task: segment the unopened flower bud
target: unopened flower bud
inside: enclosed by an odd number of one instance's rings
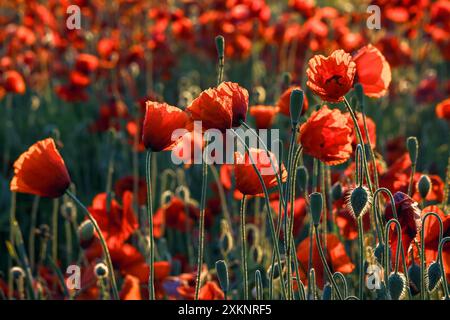
[[[109,272],[107,267],[103,262],[99,262],[101,263],[96,264],[94,268],[95,275],[100,279],[103,279],[107,277]]]
[[[320,224],[321,216],[323,205],[323,198],[321,193],[315,192],[310,195],[310,206],[313,223],[316,228]]]
[[[418,183],[417,188],[419,192],[422,199],[426,199],[431,189],[432,184],[430,178],[426,175],[422,175],[419,180]]]
[[[407,147],[410,157],[412,163],[414,166],[417,162],[418,152],[419,145],[418,141],[416,137],[410,136],[412,137],[408,137],[407,142]]]
[[[304,97],[304,93],[303,91],[298,89],[294,89],[291,93],[290,98],[290,113],[291,125],[294,129],[300,121],[300,117],[302,113],[303,107]]]

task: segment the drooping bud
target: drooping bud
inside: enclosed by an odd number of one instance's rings
[[[108,276],[109,270],[108,272],[108,267],[102,262],[98,263],[97,263],[94,268],[95,276],[96,274],[97,278],[102,279],[106,278]]]
[[[358,218],[366,213],[370,207],[372,202],[372,198],[368,189],[364,186],[355,187],[346,200],[346,204],[348,209],[355,219]]]
[[[94,227],[91,221],[89,220],[85,220],[79,225],[78,230],[80,245],[84,248],[90,244],[94,236]]]
[[[426,279],[426,286],[429,293],[433,292],[439,285],[442,278],[442,275],[439,264],[439,263],[435,261],[431,263],[427,269],[426,274],[427,274]]]
[[[300,188],[300,189],[302,192],[306,192],[308,189],[308,182],[309,176],[306,167],[302,166],[299,166],[297,170],[297,180],[299,184]]]
[[[414,262],[414,259],[412,263],[409,267],[408,270],[408,277],[410,282],[410,286],[413,294],[416,294],[420,292],[421,284],[421,274],[419,265]]]
[[[332,187],[331,190],[331,194],[332,200],[333,202],[338,200],[341,199],[342,195],[342,186],[340,182],[336,182]]]
[[[229,278],[227,265],[225,261],[223,260],[217,260],[215,266],[216,270],[218,279],[219,279],[219,283],[222,289],[225,293],[229,291]]]
[[[406,278],[404,274],[400,272],[393,272],[389,275],[388,280],[388,289],[392,300],[399,300],[403,299],[406,295],[407,291],[407,287]]]
[[[15,266],[11,268],[10,272],[13,278],[16,279],[23,278],[25,277],[25,273],[23,269],[22,268],[18,266]]]
[[[298,89],[294,89],[291,93],[290,98],[290,114],[291,124],[292,128],[295,128],[298,124],[299,123],[303,108],[304,97],[304,93],[302,90]]]
[[[430,178],[426,175],[422,175],[419,180],[418,183],[417,188],[421,196],[421,198],[425,200],[429,193],[431,189],[432,184]]]
[[[413,136],[407,138],[407,147],[410,157],[412,163],[414,166],[417,162],[418,153],[419,145],[417,138]]]
[[[310,195],[310,207],[312,218],[313,223],[316,228],[320,223],[322,210],[323,208],[323,198],[321,193],[315,192]]]

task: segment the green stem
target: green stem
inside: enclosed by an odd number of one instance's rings
[[[149,272],[148,288],[149,292],[149,300],[155,300],[154,275],[154,262],[155,248],[153,230],[153,211],[152,196],[151,173],[151,159],[152,151],[148,149],[146,159],[146,172],[147,194],[147,217],[149,224],[149,249],[148,264],[150,269]]]
[[[58,251],[58,219],[59,199],[55,198],[53,201],[52,222],[52,260],[56,263],[57,263]]]
[[[113,292],[113,296],[115,300],[119,300],[119,296],[112,262],[108,248],[106,242],[100,229],[95,218],[91,214],[87,208],[79,201],[77,197],[68,190],[66,190],[66,194],[80,207],[91,222],[93,224],[94,228],[98,235],[105,257],[107,266],[109,270],[109,274]]]
[[[242,266],[243,284],[244,300],[248,300],[249,296],[248,295],[248,268],[247,263],[246,240],[246,229],[245,225],[246,205],[246,196],[244,195],[241,201],[240,215],[241,229],[240,231],[241,235],[241,254]]]
[[[359,273],[360,271],[359,278],[359,296],[358,296],[360,300],[363,300],[364,296],[363,297],[364,280],[365,276],[364,271],[364,244],[363,225],[362,216],[357,217],[358,230],[358,234],[359,254]]]

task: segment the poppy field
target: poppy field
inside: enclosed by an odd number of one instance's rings
[[[164,1],[128,0],[10,0],[0,2],[0,300],[450,300],[450,0],[324,0],[186,0]]]

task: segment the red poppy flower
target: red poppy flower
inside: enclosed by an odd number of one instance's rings
[[[302,229],[303,225],[303,222],[305,218],[307,213],[306,208],[306,203],[304,198],[298,197],[300,198],[295,199],[294,204],[294,223],[293,230],[294,236],[297,236]],[[279,199],[277,198],[275,199],[271,199],[270,202],[272,208],[277,215],[278,217],[279,211]],[[290,216],[291,212],[291,206],[289,201],[288,206],[288,217]],[[284,217],[284,211],[282,207],[282,220]]]
[[[142,300],[141,290],[140,285],[139,279],[131,275],[126,275],[120,293],[120,299],[123,300]]]
[[[345,206],[335,210],[335,218],[336,224],[339,228],[340,233],[345,239],[349,240],[353,240],[357,239],[358,235],[358,230],[356,221],[354,217],[348,210]],[[366,231],[370,230],[370,214],[364,214],[363,217],[363,230]]]
[[[370,117],[366,116],[366,123],[372,149],[375,149],[376,145],[376,125],[375,123]],[[366,144],[368,143],[367,137],[366,137],[364,124],[363,117],[361,113],[357,113],[356,116],[358,123],[358,125],[363,137],[363,143]],[[357,147],[358,141],[357,136],[353,125],[351,125],[352,135],[352,144],[353,150],[356,150],[356,145]],[[349,124],[353,124],[353,121],[351,116],[350,113],[345,113],[345,115]]]
[[[93,55],[84,53],[77,55],[77,57],[75,63],[75,69],[79,71],[87,74],[96,71],[99,65],[99,61],[97,57]]]
[[[407,192],[408,184],[409,186],[411,161],[409,157],[409,153],[407,151],[395,161],[384,174],[379,177],[380,185],[382,187],[384,187],[394,192],[399,191]]]
[[[307,72],[308,78],[307,84],[310,89],[324,101],[335,102],[343,101],[345,94],[352,88],[356,67],[350,55],[342,50],[335,50],[328,58],[321,55],[316,55],[311,59],[309,60]]]
[[[18,94],[24,94],[26,89],[25,81],[20,73],[14,70],[8,70],[10,71],[6,71],[3,75],[3,83],[4,89],[8,92]]]
[[[235,152],[235,163],[234,170],[236,181],[236,187],[242,194],[246,195],[263,196],[263,188],[260,183],[257,175],[253,168],[249,154],[242,155],[238,152]],[[257,168],[261,174],[267,189],[269,189],[276,186],[277,184],[275,173],[272,168],[269,158],[270,157],[276,169],[279,173],[283,182],[287,179],[287,173],[283,165],[280,171],[275,155],[269,152],[269,156],[266,152],[265,150],[250,148],[250,152]]]
[[[445,119],[448,121],[450,121],[450,98],[447,98],[436,105],[436,110],[435,108],[436,115],[438,118]]]
[[[172,148],[172,156],[181,161],[187,168],[194,163],[201,163],[202,159],[204,145],[205,143],[204,138],[202,133],[194,130],[183,135]]]
[[[224,298],[224,293],[220,288],[216,282],[212,281],[208,281],[200,288],[199,295],[199,300],[223,300]]]
[[[390,35],[384,37],[377,42],[375,46],[382,52],[391,67],[391,68],[395,68],[399,66],[404,65],[411,63],[411,55],[412,57],[411,49],[406,41],[401,42],[398,37]]]
[[[312,113],[310,117],[300,128],[300,133],[299,140],[305,153],[310,155],[329,165],[335,165],[340,164],[346,161],[350,158],[352,151],[352,139],[351,134],[352,130],[348,123],[347,117],[337,109],[330,110],[326,105],[319,110]]]
[[[116,197],[121,198],[124,196],[125,192],[130,191],[128,192],[133,192],[135,180],[133,176],[126,176],[117,180],[114,187],[114,190]],[[146,182],[144,178],[139,178],[137,182],[138,188],[138,201],[139,205],[145,205],[147,202],[147,191]]]
[[[121,244],[129,238],[134,231],[138,228],[138,223],[133,208],[133,196],[131,192],[125,191],[123,194],[123,208],[115,199],[111,199],[108,211],[108,198],[106,193],[102,193],[96,196],[93,201],[91,206],[88,209],[96,220],[107,242],[112,244],[112,246]]]
[[[340,272],[344,274],[352,273],[355,268],[354,264],[351,261],[345,250],[345,248],[336,235],[328,233],[327,236],[327,241],[325,256],[332,273],[336,272]],[[297,256],[299,260],[299,270],[301,279],[303,283],[307,283],[307,275],[309,262],[310,240],[307,236],[297,247]],[[315,270],[316,274],[316,280],[319,287],[323,287],[324,283],[324,268],[317,248],[316,241],[313,240],[312,266]]]
[[[272,125],[274,121],[276,115],[279,110],[279,108],[277,107],[261,105],[254,105],[256,106],[251,106],[249,111],[250,113],[255,119],[257,129],[269,129]]]
[[[421,228],[421,211],[419,208],[417,203],[406,194],[402,192],[396,192],[394,195],[395,206],[399,222],[401,226],[402,240],[403,249],[406,257],[407,252],[412,240],[414,239]],[[390,239],[391,243],[390,246],[392,250],[392,257],[396,257],[396,252],[398,237],[395,229],[395,225],[391,225],[391,230]],[[385,215],[386,221],[387,221],[393,218],[393,213],[390,202],[386,206]]]
[[[223,95],[227,95],[231,96],[232,100],[232,112],[233,116],[232,121],[232,126],[236,127],[240,126],[240,122],[246,120],[247,110],[248,109],[249,97],[248,91],[244,88],[240,87],[239,84],[231,82],[222,82],[217,88]]]
[[[378,98],[385,95],[391,81],[391,72],[389,64],[381,52],[375,47],[370,44],[360,49],[353,58],[353,60],[356,64],[356,69],[357,81],[362,85],[364,93],[369,97]]]
[[[292,91],[296,89],[301,90],[301,87],[299,86],[294,85],[285,90],[280,96],[276,106],[279,108],[280,113],[281,113],[289,117],[290,115],[290,98]],[[306,97],[306,95],[304,95],[303,107],[302,112],[302,116],[308,109],[308,101]]]
[[[17,159],[14,165],[14,176],[10,184],[10,190],[14,192],[28,193],[45,197],[55,198],[63,195],[70,185],[71,180],[63,159],[57,149],[53,139],[47,137],[47,139],[39,141],[33,145]]]
[[[150,101],[146,102],[146,111],[143,126],[143,141],[146,148],[156,152],[172,148],[177,141],[172,141],[172,135],[174,131],[185,127],[188,119],[187,114],[180,109],[169,105],[165,103],[161,103]]]

